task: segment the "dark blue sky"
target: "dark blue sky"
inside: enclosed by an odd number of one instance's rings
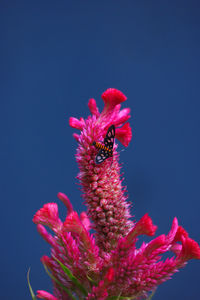
[[[41,289],[51,290],[51,283],[40,262],[40,257],[44,254],[49,254],[49,247],[38,234],[32,220],[34,214],[44,203],[56,201],[57,191],[65,192],[70,198],[79,213],[84,209],[75,178],[78,172],[75,160],[76,143],[72,136],[73,131],[68,125],[69,116],[86,117],[88,113],[87,103],[89,98],[96,98],[98,105],[102,108],[101,93],[109,87],[114,87],[124,92],[129,99],[123,106],[131,107],[132,115],[133,140],[125,151],[121,153],[121,160],[129,193],[129,200],[133,202],[132,212],[137,220],[147,212],[159,228],[157,234],[165,233],[169,231],[173,217],[177,216],[180,224],[189,232],[190,236],[200,243],[200,228],[199,224],[200,198],[199,182],[200,176],[200,137],[199,133],[200,117],[200,34],[199,1],[79,1],[37,1],[0,1],[0,107],[1,137],[1,228],[1,299],[7,300],[18,299],[31,299],[27,286],[26,277],[27,269],[31,267],[31,282],[34,290]],[[174,275],[173,279],[160,286],[154,298],[165,300],[173,299],[180,300],[197,299],[199,295],[199,278],[200,262],[192,261],[179,273]],[[66,211],[59,203],[60,213],[63,219]]]

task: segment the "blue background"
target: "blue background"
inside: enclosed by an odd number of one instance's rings
[[[137,220],[148,211],[158,228],[157,235],[169,231],[173,217],[177,216],[180,224],[188,231],[191,237],[200,242],[200,228],[199,224],[200,196],[199,184],[200,162],[199,158],[200,148],[199,130],[200,120],[200,34],[199,1],[65,1],[0,1],[0,68],[1,176],[0,180],[1,184],[1,299],[7,300],[18,299],[30,299],[26,278],[27,269],[31,267],[31,283],[34,290],[41,289],[51,291],[51,283],[40,261],[41,256],[49,253],[49,247],[38,234],[32,220],[33,215],[44,203],[56,201],[57,191],[65,192],[70,198],[76,210],[80,213],[84,208],[75,177],[78,171],[75,159],[76,143],[72,136],[73,130],[68,125],[69,116],[87,117],[89,112],[87,104],[89,98],[96,98],[99,108],[104,107],[100,96],[105,89],[112,87],[119,89],[127,95],[128,101],[122,106],[131,108],[132,114],[131,125],[133,129],[133,139],[129,146],[121,155],[125,180],[129,193],[129,200],[133,202],[132,212]],[[170,280],[159,287],[154,299],[197,299],[199,295],[199,261],[192,261]],[[59,202],[60,215],[64,219],[65,209]]]

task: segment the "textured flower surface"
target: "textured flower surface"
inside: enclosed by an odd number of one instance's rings
[[[178,223],[177,218],[173,220],[171,229],[167,235],[161,235],[153,239],[148,243],[143,243],[141,247],[137,249],[136,244],[139,235],[154,236],[157,227],[153,223],[147,213],[136,223],[132,222],[126,195],[126,190],[122,183],[123,179],[120,174],[119,156],[116,142],[113,148],[113,155],[100,164],[95,164],[95,157],[98,151],[93,145],[93,141],[103,141],[109,127],[115,124],[116,132],[115,137],[126,147],[130,142],[132,135],[130,126],[127,121],[130,117],[130,110],[126,108],[121,110],[121,103],[127,99],[123,93],[115,89],[108,89],[101,95],[104,102],[104,110],[100,113],[94,99],[90,99],[88,104],[91,114],[87,119],[70,118],[69,122],[70,126],[80,130],[80,134],[75,133],[74,137],[78,143],[76,158],[80,171],[78,176],[82,189],[82,193],[88,212],[83,212],[79,215],[74,211],[71,203],[65,194],[59,192],[58,197],[67,208],[67,215],[64,223],[59,219],[57,203],[46,203],[35,215],[33,219],[41,236],[51,245],[51,257],[43,256],[41,260],[52,278],[54,289],[54,296],[40,289],[37,293],[37,298],[50,300],[81,299],[89,300],[96,299],[102,300],[107,299],[147,299],[150,292],[154,291],[158,285],[167,280],[191,259],[200,259],[200,247],[195,241],[189,238],[188,234]],[[162,260],[162,254],[169,251],[173,253],[172,257]],[[46,227],[50,228],[54,234],[47,232]],[[89,233],[92,228],[95,234]]]

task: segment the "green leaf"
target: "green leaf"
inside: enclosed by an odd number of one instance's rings
[[[50,273],[46,265],[44,263],[43,265],[45,269],[45,270],[52,280],[53,280],[60,286],[61,286],[64,291],[74,300],[76,300],[76,299],[73,295],[70,290],[69,290],[55,277]]]
[[[87,275],[87,279],[94,285],[97,286],[99,284],[97,282]]]
[[[38,300],[37,299],[35,295],[31,286],[29,278],[30,268],[29,269],[27,273],[27,278],[28,284],[32,299],[34,300]]]
[[[54,258],[59,264],[64,272],[69,278],[76,286],[86,297],[87,295],[88,294],[86,290],[82,284],[80,282],[72,273],[67,267],[54,256]]]

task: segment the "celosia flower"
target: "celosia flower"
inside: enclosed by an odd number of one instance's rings
[[[130,125],[126,122],[130,117],[130,110],[126,108],[121,110],[121,105],[126,99],[123,93],[115,89],[109,89],[101,95],[105,105],[101,114],[94,99],[90,99],[88,104],[91,114],[86,120],[82,119],[70,118],[69,125],[81,131],[79,136],[76,132],[74,136],[78,143],[78,147],[76,157],[80,170],[78,178],[82,187],[83,198],[87,207],[87,213],[83,212],[80,216],[74,211],[71,203],[65,194],[59,193],[58,198],[64,203],[68,210],[64,223],[59,219],[57,203],[47,203],[35,215],[33,220],[42,236],[51,246],[51,257],[43,256],[42,261],[46,268],[51,272],[54,288],[54,296],[44,291],[38,291],[37,298],[52,300],[79,299],[91,300],[96,299],[122,299],[127,296],[131,299],[146,299],[151,291],[155,290],[157,286],[168,279],[191,259],[200,259],[200,246],[190,238],[185,230],[178,224],[178,220],[174,218],[170,232],[166,235],[159,236],[147,243],[143,243],[140,248],[135,247],[139,235],[154,236],[157,227],[152,222],[151,218],[146,214],[136,224],[131,219],[125,186],[123,187],[120,173],[119,156],[116,143],[113,149],[113,157],[106,159],[103,163],[96,165],[94,160],[98,150],[92,145],[94,141],[103,140],[109,127],[115,124],[116,132],[115,137],[126,147],[130,142],[132,135]],[[168,251],[172,251],[174,256],[161,261],[162,254]],[[53,230],[53,235],[47,232],[45,226]],[[94,234],[89,233],[93,227]]]

